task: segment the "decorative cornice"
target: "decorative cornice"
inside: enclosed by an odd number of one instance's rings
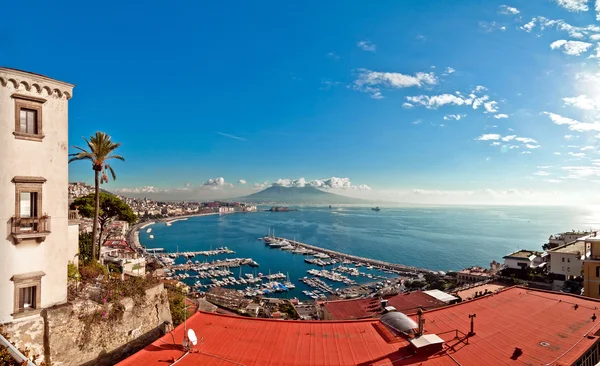
[[[48,180],[42,177],[26,176],[15,176],[12,180],[13,183],[44,183]]]
[[[33,97],[35,96],[30,96],[22,94],[15,93],[10,96],[12,97],[10,98],[23,100],[30,101],[44,104],[47,100],[43,98]]]
[[[39,94],[42,96],[48,95],[61,99],[63,97],[68,100],[72,97],[72,89],[74,85],[55,80],[44,76],[17,70],[0,67],[0,87],[11,87],[15,90],[22,90]]]
[[[43,271],[37,271],[35,272],[31,272],[22,274],[14,275],[11,277],[11,281],[16,282],[20,282],[33,279],[37,280],[42,279],[40,278],[46,275]]]

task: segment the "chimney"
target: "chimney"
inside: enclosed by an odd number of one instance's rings
[[[381,309],[385,309],[386,305],[387,307],[388,302],[389,301],[385,299],[381,299],[380,305],[381,303]]]
[[[425,320],[423,316],[423,311],[420,307],[417,313],[418,315],[418,328],[417,337],[419,337],[423,335],[424,331],[424,326]]]
[[[474,330],[474,319],[476,316],[475,312],[474,314],[470,314],[468,315],[470,319],[470,333],[469,331],[468,336],[474,336],[476,334]]]

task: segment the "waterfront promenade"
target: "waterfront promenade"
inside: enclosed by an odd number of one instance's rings
[[[329,255],[329,256],[345,260],[348,260],[370,265],[385,270],[389,270],[397,272],[401,274],[417,274],[434,273],[434,271],[426,269],[392,263],[366,258],[335,251],[312,245],[281,237],[273,237],[277,240],[285,240],[289,242],[293,245],[301,247]]]

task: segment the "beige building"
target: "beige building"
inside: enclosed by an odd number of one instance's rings
[[[561,281],[575,277],[580,277],[583,273],[583,261],[585,258],[585,241],[582,239],[555,248],[548,251],[550,258],[550,263],[549,272],[555,274],[564,276]]]
[[[583,262],[584,272],[584,296],[596,298],[600,298],[600,237],[589,237],[585,239],[585,258]]]
[[[67,263],[76,260],[78,249],[78,226],[69,224],[68,217],[68,102],[72,95],[73,85],[36,74],[7,68],[0,68],[0,154],[2,161],[0,168],[0,224],[0,323],[37,316],[41,309],[67,301]]]
[[[457,285],[461,285],[480,282],[490,280],[493,278],[493,273],[483,268],[475,266],[470,268],[464,269],[458,272],[457,271],[457,275],[456,282],[457,280]]]

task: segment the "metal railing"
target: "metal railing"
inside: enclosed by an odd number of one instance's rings
[[[21,234],[46,233],[50,232],[50,216],[44,216],[40,217],[11,217],[11,233],[16,235]]]

